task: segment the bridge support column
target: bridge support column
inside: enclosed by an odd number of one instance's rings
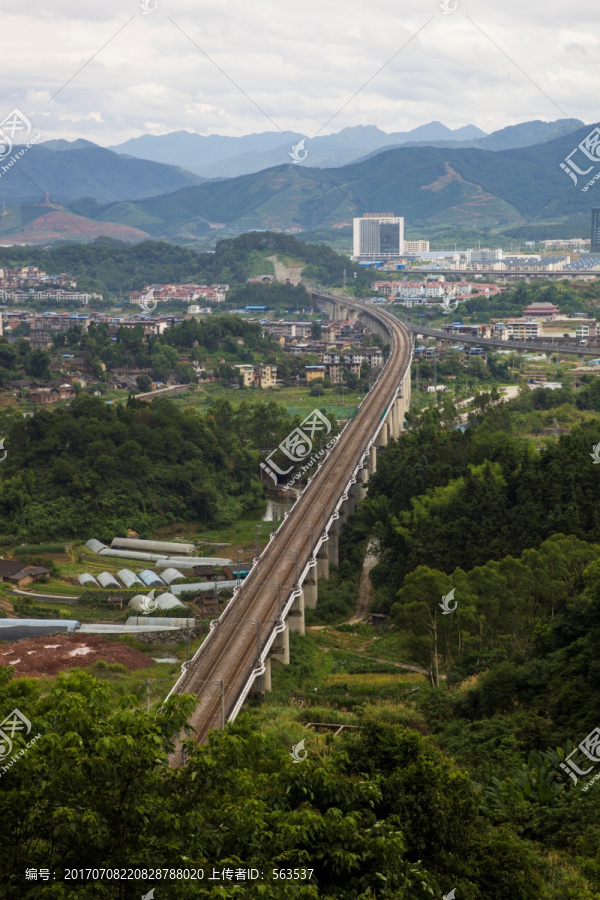
[[[367,486],[368,481],[369,477],[369,470],[365,465],[359,472],[359,481],[357,482],[358,488],[358,498],[359,502],[365,499],[368,491]]]
[[[353,514],[356,510],[357,504],[356,499],[354,493],[354,485],[351,485],[348,490],[348,496],[345,502],[346,515],[349,516]]]
[[[391,404],[388,410],[388,412],[384,421],[387,426],[387,431],[388,441],[395,437],[395,419],[394,404]]]
[[[288,614],[287,623],[289,630],[305,635],[304,593],[301,589],[298,596],[294,601]]]
[[[318,592],[317,585],[317,577],[316,566],[310,568],[304,581],[302,586],[304,598],[305,607],[311,609],[316,608]]]
[[[330,564],[337,567],[339,566],[339,516],[336,515],[330,529],[329,534],[328,551]]]
[[[369,468],[370,475],[374,475],[376,473],[377,465],[377,449],[375,444],[373,444],[370,449]]]
[[[404,417],[406,409],[405,401],[403,397],[399,397],[395,402],[395,406],[397,419],[398,431],[398,435],[402,433],[404,429]]]
[[[269,657],[265,661],[265,671],[262,676],[256,679],[251,693],[259,696],[265,692],[272,690],[271,667],[271,661]]]
[[[329,579],[329,558],[327,544],[323,542],[317,554],[317,564],[316,568],[317,576],[317,580],[322,578]]]
[[[340,530],[342,530],[345,525],[347,521],[348,514],[347,497],[342,502],[339,508],[339,522]]]
[[[388,431],[386,421],[383,422],[375,440],[375,447],[383,447],[387,446],[388,440]]]
[[[284,630],[277,635],[270,651],[270,659],[283,665],[290,665],[290,653],[289,628],[286,620]]]

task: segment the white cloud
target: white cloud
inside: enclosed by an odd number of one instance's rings
[[[528,119],[556,119],[565,114],[591,122],[597,119],[596,99],[600,80],[595,62],[599,54],[594,5],[581,0],[525,4],[516,0],[459,0],[456,12],[443,16],[437,0],[381,0],[367,5],[360,0],[307,0],[296,4],[270,0],[224,0],[219,6],[204,0],[159,0],[156,12],[143,16],[137,0],[113,0],[84,6],[74,0],[57,0],[51,5],[32,0],[26,5],[7,0],[3,14],[3,82],[0,95],[0,113],[16,106],[43,120],[45,138],[86,138],[107,146],[148,131],[159,134],[175,130],[240,134],[283,128],[313,135],[343,106],[325,131],[337,131],[349,125],[374,124],[387,131],[406,130],[435,118],[454,128],[472,122],[487,131]],[[405,43],[405,47],[379,73],[375,74]]]

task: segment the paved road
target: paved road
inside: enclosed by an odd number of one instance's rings
[[[583,347],[571,344],[549,343],[538,341],[511,341],[493,338],[481,338],[471,335],[460,334],[452,332],[447,332],[422,325],[416,325],[406,322],[402,322],[409,332],[427,337],[433,337],[446,341],[507,350],[522,350],[528,352],[540,351],[544,353],[554,353],[562,355],[583,356],[600,356],[599,348],[587,346]]]

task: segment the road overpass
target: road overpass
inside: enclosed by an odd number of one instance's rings
[[[271,664],[290,664],[290,631],[304,633],[304,609],[316,607],[319,579],[328,578],[330,565],[339,565],[339,536],[345,522],[365,496],[368,478],[376,469],[378,451],[403,430],[404,416],[410,401],[411,340],[404,326],[392,314],[366,304],[325,294],[315,294],[314,299],[332,318],[341,319],[351,311],[390,346],[389,356],[376,383],[363,400],[355,416],[344,427],[334,447],[316,470],[294,507],[288,513],[220,617],[212,622],[207,638],[182,673],[169,695],[187,693],[195,695],[199,702],[188,723],[198,744],[206,742],[209,730],[220,727],[224,721],[234,721],[249,694],[262,695],[271,688]],[[174,766],[183,763],[181,742],[170,759]]]
[[[504,281],[515,278],[524,278],[528,280],[535,278],[546,279],[573,280],[581,278],[591,278],[595,280],[600,277],[600,270],[590,270],[584,269],[552,271],[542,271],[534,269],[506,270],[489,269],[483,270],[444,268],[411,267],[401,271],[401,273],[411,275],[416,274],[433,276],[432,275],[458,276],[462,279],[467,279],[471,281],[475,278],[486,278],[493,281]]]
[[[505,340],[498,338],[482,338],[457,332],[449,332],[426,327],[422,325],[403,322],[405,329],[417,336],[432,337],[441,342],[468,344],[495,349],[512,350],[519,353],[537,351],[545,354],[549,357],[555,354],[581,357],[586,356],[599,356],[600,348],[594,347],[560,343],[550,343],[539,341],[527,341]]]

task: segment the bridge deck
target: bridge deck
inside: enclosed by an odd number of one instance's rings
[[[311,545],[311,527],[315,541],[321,538],[351,477],[367,449],[370,437],[375,433],[410,362],[410,338],[395,316],[365,304],[343,301],[348,305],[367,313],[389,330],[391,347],[390,356],[376,384],[363,401],[355,417],[344,429],[338,441],[279,528],[260,558],[175,687],[175,693],[194,693],[200,701],[189,722],[199,743],[205,743],[209,729],[220,726],[221,703],[220,680],[225,683],[225,710],[228,719],[243,693],[258,661],[257,621],[261,622],[261,645],[274,628],[294,588],[296,573],[302,573],[310,563],[313,549]]]
[[[500,338],[485,338],[454,332],[449,332],[427,327],[423,325],[417,325],[403,321],[403,325],[409,332],[426,337],[434,337],[440,340],[451,341],[485,347],[499,348],[507,350],[524,350],[528,352],[539,351],[546,353],[559,353],[564,355],[587,356],[597,356],[600,349],[596,346],[577,346],[572,344],[550,343],[534,340],[523,341],[509,340],[504,340]]]

